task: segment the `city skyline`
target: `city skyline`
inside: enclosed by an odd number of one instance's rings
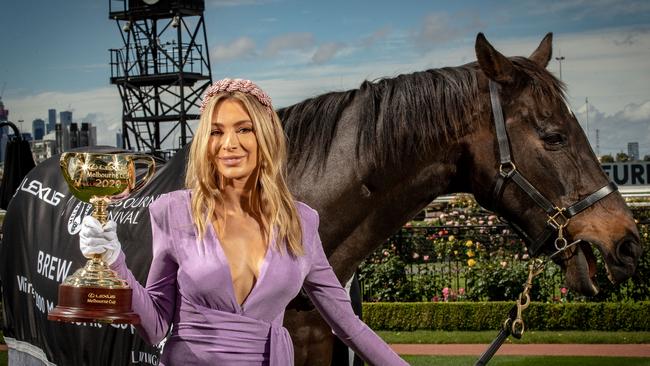
[[[643,1],[552,1],[541,4],[531,1],[480,2],[462,1],[452,4],[439,1],[407,1],[396,3],[386,1],[326,2],[267,0],[207,0],[205,15],[213,78],[242,77],[253,79],[273,96],[276,107],[286,106],[328,91],[356,88],[364,81],[433,68],[458,65],[474,61],[474,40],[477,32],[483,32],[497,49],[507,55],[529,55],[548,31],[554,32],[554,56],[548,69],[567,82],[570,103],[596,151],[596,129],[599,135],[600,154],[623,152],[629,142],[638,142],[640,157],[650,153],[650,52],[650,3]],[[0,65],[0,86],[6,83],[3,100],[11,121],[25,120],[24,128],[38,118],[48,121],[48,109],[72,110],[76,122],[91,122],[98,127],[98,143],[113,145],[121,123],[121,103],[116,87],[109,83],[109,49],[121,47],[121,42],[115,22],[108,19],[108,1],[86,2],[75,0],[55,4],[42,0],[28,2],[12,2],[2,6],[0,41],[8,51]],[[30,22],[20,21],[22,14],[29,14]]]

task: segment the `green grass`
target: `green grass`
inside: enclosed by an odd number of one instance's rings
[[[505,343],[542,343],[565,344],[575,343],[598,344],[631,344],[650,343],[650,332],[615,332],[593,331],[526,331],[520,341],[510,336]],[[498,331],[440,331],[419,330],[415,331],[376,331],[387,343],[404,344],[483,344],[490,343],[497,335]]]
[[[539,366],[610,366],[614,365],[637,366],[650,366],[650,359],[646,358],[584,357],[535,356],[496,356],[487,364],[490,366],[528,366],[532,365]],[[404,356],[404,359],[413,366],[423,366],[427,365],[446,366],[461,366],[474,365],[476,358],[471,356]]]

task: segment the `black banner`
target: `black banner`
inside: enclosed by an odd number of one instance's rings
[[[4,236],[0,249],[0,277],[3,289],[4,320],[3,331],[10,349],[20,349],[38,358],[46,357],[49,362],[59,365],[158,365],[159,349],[145,344],[132,326],[91,323],[61,323],[46,320],[48,312],[56,306],[58,285],[86,262],[79,249],[79,226],[84,216],[90,214],[91,206],[78,200],[71,195],[59,169],[59,156],[55,156],[40,164],[25,177],[8,207],[3,227]],[[148,207],[160,194],[182,188],[183,184],[186,154],[186,148],[163,166],[159,165],[153,178],[144,189],[111,208],[109,217],[118,224],[118,234],[130,268],[137,279],[144,285],[151,260],[151,236]],[[114,148],[103,148],[104,152],[115,151]]]

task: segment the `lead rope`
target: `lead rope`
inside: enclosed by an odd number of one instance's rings
[[[524,333],[525,327],[522,315],[524,310],[530,305],[530,292],[534,278],[538,275],[543,272],[546,262],[536,257],[529,265],[528,277],[524,285],[524,289],[519,296],[516,304],[510,309],[508,317],[504,322],[500,332],[487,349],[476,362],[474,366],[482,366],[486,365],[510,334],[519,340]]]
[[[510,310],[506,319],[499,333],[489,346],[487,350],[482,354],[475,364],[475,366],[485,366],[498,350],[505,340],[511,335],[519,340],[524,333],[525,327],[522,315],[524,310],[530,305],[530,292],[532,288],[532,283],[535,277],[543,272],[546,263],[543,259],[535,258],[529,265],[528,277],[524,285],[524,290],[520,294],[516,303]],[[557,239],[555,243],[556,248],[556,252],[549,256],[550,260],[565,251],[578,244],[582,240],[577,240],[569,244],[562,236],[562,227],[560,227]]]

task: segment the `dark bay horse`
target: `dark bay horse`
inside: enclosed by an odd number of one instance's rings
[[[566,106],[562,83],[545,69],[551,57],[551,37],[549,33],[530,57],[503,57],[479,34],[476,43],[477,62],[461,66],[424,71],[362,84],[359,89],[322,95],[279,111],[290,142],[289,179],[294,195],[319,211],[321,219],[319,231],[328,257],[340,281],[346,283],[363,258],[441,193],[472,192],[480,204],[499,213],[517,227],[521,234],[530,240],[531,253],[551,253],[560,230],[568,242],[579,242],[554,259],[565,270],[568,287],[586,294],[596,293],[596,265],[592,245],[603,254],[611,282],[621,282],[633,274],[641,249],[634,220],[620,195],[611,188],[575,117]],[[55,156],[29,172],[8,208],[0,254],[0,277],[3,285],[4,335],[11,350],[23,350],[23,356],[46,359],[57,364],[120,365],[135,363],[157,365],[158,350],[143,343],[133,328],[94,323],[68,324],[48,322],[46,313],[56,304],[58,284],[86,261],[78,249],[79,224],[91,207],[70,197]],[[145,282],[151,257],[151,240],[147,206],[161,193],[182,188],[187,148],[161,167],[147,187],[110,210],[131,269],[140,282]],[[315,310],[299,310],[297,305],[286,312],[285,323],[295,343],[296,365],[329,366],[333,334]],[[495,109],[503,109],[504,125],[501,129],[494,114]],[[558,229],[548,237],[548,221],[555,222]],[[522,179],[538,193],[520,187]]]
[[[475,46],[477,62],[461,66],[429,70],[363,84],[359,89],[320,95],[279,111],[290,141],[290,185],[295,195],[316,209],[321,217],[320,234],[329,260],[342,283],[347,281],[364,258],[437,196],[455,192],[471,192],[482,206],[497,212],[515,225],[526,238],[545,238],[530,242],[538,253],[552,253],[557,235],[544,236],[550,214],[515,183],[503,183],[495,196],[502,154],[497,139],[489,86],[491,80],[501,101],[511,161],[505,168],[519,171],[540,194],[558,208],[574,207],[578,201],[588,207],[565,222],[564,212],[555,217],[563,226],[561,235],[570,242],[582,240],[555,259],[565,272],[568,287],[584,294],[596,294],[596,262],[591,245],[602,252],[611,282],[621,282],[633,274],[641,250],[638,231],[632,216],[620,194],[608,188],[608,180],[565,99],[563,84],[545,69],[552,55],[552,35],[548,34],[530,57],[505,57],[491,46],[483,35],[479,33]],[[332,333],[315,311],[287,310],[285,323],[290,330],[296,347],[296,365],[329,365],[328,355],[332,340]]]

